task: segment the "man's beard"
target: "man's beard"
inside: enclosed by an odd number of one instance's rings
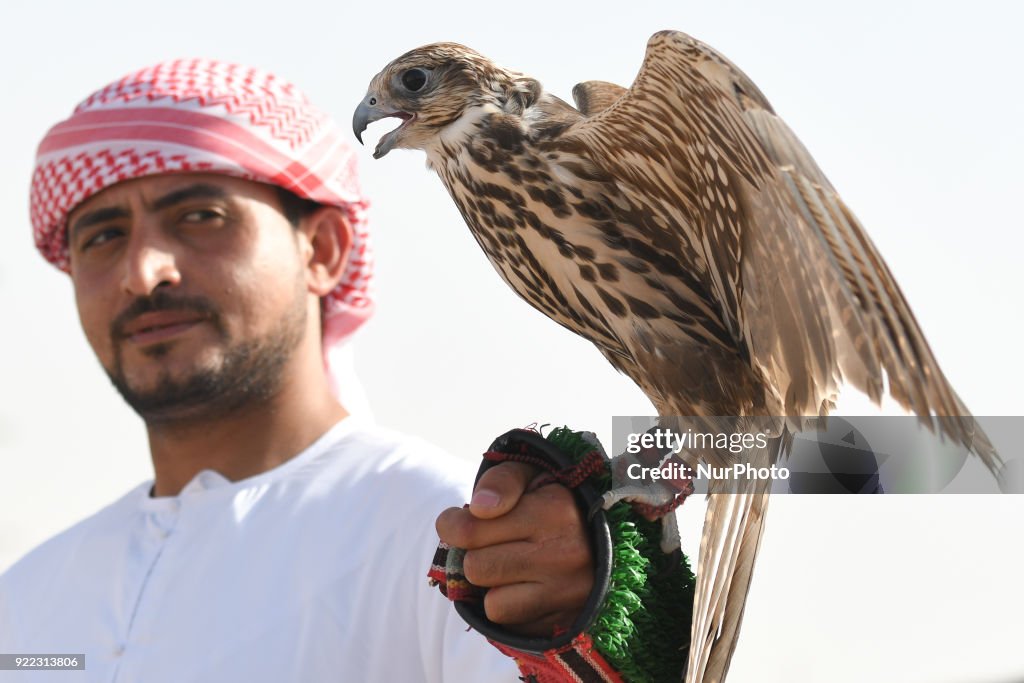
[[[298,295],[292,307],[280,320],[280,324],[261,338],[234,342],[224,328],[214,307],[204,298],[170,296],[159,289],[153,296],[135,301],[111,326],[115,352],[114,367],[106,372],[112,383],[125,401],[149,425],[182,421],[208,420],[237,412],[248,406],[265,403],[278,393],[282,384],[285,365],[304,336],[307,314],[303,297]],[[190,311],[203,314],[224,344],[220,361],[215,367],[201,367],[183,378],[173,378],[165,372],[154,387],[142,390],[129,386],[124,369],[118,330],[134,318],[143,313],[164,310]],[[144,353],[156,359],[170,352],[173,343],[154,345]]]

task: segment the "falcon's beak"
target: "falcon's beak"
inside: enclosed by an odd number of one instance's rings
[[[370,123],[389,117],[397,117],[402,119],[403,123],[397,128],[381,137],[373,155],[376,160],[385,155],[394,147],[400,132],[408,123],[415,119],[415,115],[402,111],[396,111],[384,106],[379,97],[370,92],[356,109],[353,116],[353,132],[362,145],[362,134]]]

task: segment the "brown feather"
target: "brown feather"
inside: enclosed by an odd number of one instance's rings
[[[579,83],[573,88],[572,95],[577,108],[585,116],[591,116],[609,107],[621,96],[628,91],[624,87],[604,81],[587,81]]]

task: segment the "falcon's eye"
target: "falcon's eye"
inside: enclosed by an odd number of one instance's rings
[[[412,92],[419,91],[425,85],[427,78],[427,73],[423,69],[413,68],[404,72],[401,77],[401,82],[406,89]]]

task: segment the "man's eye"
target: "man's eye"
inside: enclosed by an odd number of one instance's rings
[[[84,242],[81,247],[82,251],[92,248],[100,246],[115,239],[123,234],[123,230],[116,228],[105,228],[95,233]]]
[[[201,222],[205,222],[218,219],[222,217],[221,213],[217,211],[209,209],[199,209],[190,211],[182,215],[182,221],[194,223]]]

